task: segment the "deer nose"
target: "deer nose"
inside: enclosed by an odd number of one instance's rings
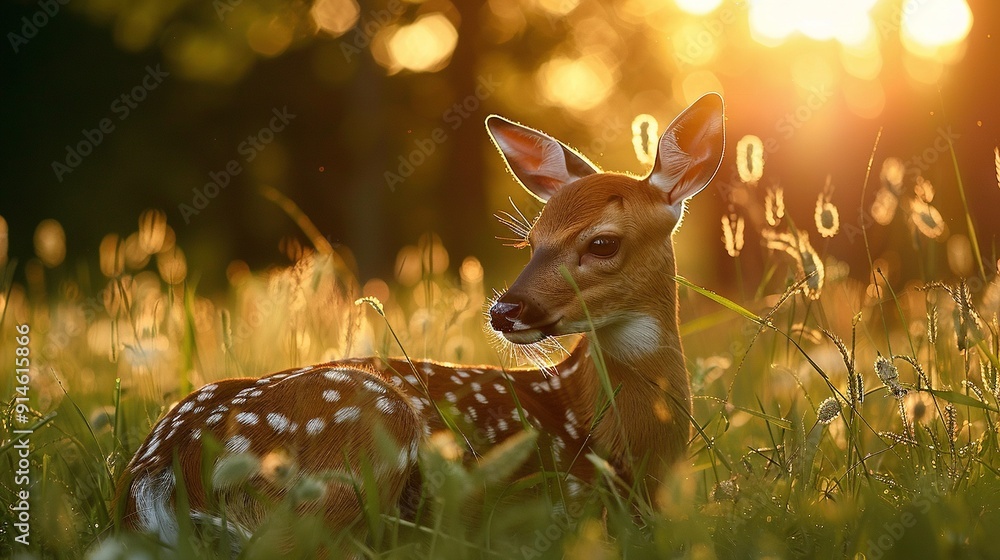
[[[514,330],[514,322],[521,314],[524,308],[523,302],[513,302],[497,301],[490,309],[490,320],[492,328],[496,331],[501,332],[510,332]]]

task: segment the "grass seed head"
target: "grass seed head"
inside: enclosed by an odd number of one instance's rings
[[[821,194],[817,201],[815,216],[816,227],[821,236],[827,238],[835,236],[839,231],[839,211],[830,201],[825,195]]]
[[[897,367],[890,360],[880,354],[875,361],[874,368],[877,375],[882,382],[890,392],[896,399],[901,399],[906,395],[907,391],[899,382],[899,376]]]
[[[728,215],[723,215],[722,219],[723,239],[727,253],[732,257],[737,257],[740,253],[744,244],[744,230],[745,224],[742,216],[734,212]]]
[[[957,410],[953,404],[949,403],[945,408],[944,412],[946,432],[950,441],[955,443],[958,433]]]
[[[750,186],[756,186],[762,176],[764,165],[763,154],[764,156],[763,144],[760,138],[754,135],[746,135],[737,143],[737,168],[741,181]]]
[[[639,114],[633,119],[631,127],[632,133],[632,141],[636,157],[639,162],[644,165],[651,166],[655,161],[657,152],[659,133],[657,120],[652,116],[648,114]]]
[[[767,189],[765,197],[765,217],[768,223],[772,227],[776,227],[783,217],[785,212],[783,196],[783,189],[779,187],[772,187]]]
[[[935,207],[928,203],[921,200],[916,199],[911,201],[911,220],[921,234],[930,239],[936,239],[942,236],[945,231],[945,223],[940,213]]]
[[[840,415],[841,409],[840,405],[835,397],[829,397],[821,403],[817,411],[817,421],[822,424],[827,425],[831,423]]]

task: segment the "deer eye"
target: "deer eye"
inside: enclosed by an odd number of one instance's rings
[[[588,247],[588,253],[599,258],[609,258],[615,255],[618,251],[620,247],[620,238],[608,235],[602,235],[592,239]]]

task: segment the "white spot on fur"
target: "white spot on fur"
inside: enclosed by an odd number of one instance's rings
[[[350,406],[339,409],[333,416],[333,421],[336,423],[340,423],[346,421],[351,421],[356,420],[360,417],[361,411],[359,407],[355,406]]]
[[[160,445],[160,440],[155,438],[150,440],[147,447],[145,451],[139,460],[140,462],[144,461],[152,456],[152,455]]]
[[[366,379],[361,382],[365,388],[370,391],[379,394],[384,394],[386,390],[384,386],[375,380],[371,379]]]
[[[496,422],[497,427],[500,431],[505,432],[509,429],[509,426],[506,420],[505,420],[501,418],[497,420],[497,424]]]
[[[493,387],[496,392],[500,394],[506,394],[507,390],[502,384],[498,383],[493,383]]]
[[[268,423],[276,432],[281,433],[288,429],[290,424],[288,418],[279,413],[267,413],[266,418]]]
[[[388,415],[394,413],[395,406],[392,400],[385,396],[381,396],[376,399],[375,405],[378,410],[383,413]]]
[[[451,375],[450,379],[454,384],[458,385],[462,385],[463,381],[456,375]]]
[[[200,440],[202,433],[200,428],[195,428],[191,433],[191,438],[194,440]]]
[[[343,383],[347,383],[352,381],[351,376],[341,371],[333,370],[335,371],[327,371],[323,374],[325,378],[331,381]]]
[[[325,401],[332,402],[337,402],[340,398],[340,393],[336,390],[329,389],[323,391],[323,397]]]
[[[234,398],[231,402],[231,404],[236,405],[241,405],[245,403],[246,402],[246,398]]]
[[[482,388],[480,384],[477,382],[471,382],[470,386],[473,392],[480,392]]]
[[[313,418],[306,423],[305,427],[305,431],[310,435],[314,435],[320,432],[324,429],[326,424],[324,420],[320,418]]]
[[[456,403],[458,399],[456,395],[452,392],[445,392],[444,396],[446,400],[452,403]]]
[[[176,414],[179,415],[184,414],[190,411],[194,406],[194,405],[191,401],[187,401],[180,406]]]
[[[425,408],[425,402],[422,398],[414,396],[410,398],[410,402],[414,409],[415,409],[419,412]]]
[[[255,425],[259,422],[259,418],[256,413],[247,412],[240,412],[235,417],[237,422],[246,425]]]
[[[211,425],[215,425],[223,418],[223,414],[215,413],[211,415],[206,419],[206,424]]]
[[[563,427],[567,433],[571,438],[575,440],[579,438],[579,436],[575,426],[569,422],[566,422]]]
[[[484,394],[480,393],[475,393],[474,396],[475,399],[482,404],[487,404],[488,400]]]
[[[245,453],[250,449],[251,443],[249,439],[241,435],[236,435],[229,438],[226,442],[225,447],[227,451],[234,454]]]

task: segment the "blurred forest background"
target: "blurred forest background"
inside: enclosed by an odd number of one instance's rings
[[[743,260],[735,264],[723,246],[720,219],[736,203],[728,187],[737,184],[735,142],[747,133],[761,137],[766,153],[762,186],[782,186],[789,216],[810,228],[818,194],[830,178],[843,232],[818,247],[851,265],[851,275],[866,276],[867,261],[859,230],[879,186],[878,165],[894,155],[944,193],[934,201],[947,227],[937,240],[942,263],[949,247],[969,245],[946,138],[954,145],[988,270],[996,264],[998,189],[994,158],[1000,132],[1000,5],[994,0],[625,0],[606,2],[575,0],[388,0],[20,0],[3,2],[2,160],[0,210],[9,247],[0,256],[31,260],[36,229],[43,218],[58,221],[66,235],[65,270],[97,276],[98,247],[109,232],[124,239],[137,230],[137,217],[148,208],[162,209],[202,293],[225,287],[227,266],[238,260],[255,269],[286,261],[287,238],[305,238],[291,219],[259,190],[269,184],[300,206],[327,240],[354,258],[361,279],[394,276],[398,257],[428,231],[439,235],[454,267],[470,254],[486,263],[487,286],[497,286],[528,258],[493,239],[509,233],[489,215],[509,209],[509,195],[530,218],[538,209],[507,174],[482,125],[485,116],[496,112],[562,139],[608,170],[646,173],[633,148],[633,118],[652,114],[662,129],[677,112],[706,91],[720,91],[727,101],[729,139],[726,159],[715,185],[696,198],[678,238],[680,270],[699,283],[726,292],[738,265],[745,275],[763,269],[760,234],[748,225]],[[898,242],[908,230],[871,228],[872,251],[893,278],[918,276]],[[865,201],[861,195],[867,165],[880,126],[883,131]],[[752,203],[741,212],[760,212]]]

